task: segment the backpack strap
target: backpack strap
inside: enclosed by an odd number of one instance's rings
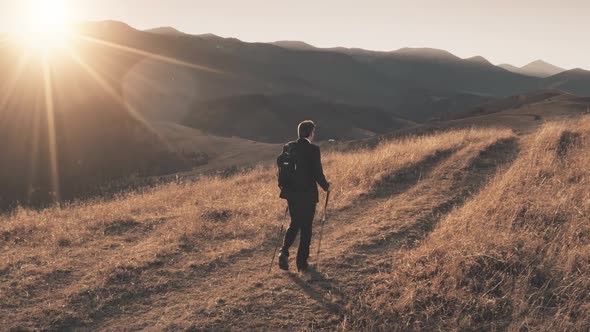
[[[292,141],[292,142],[287,143],[284,148],[284,152],[289,152],[293,151],[296,147],[297,146],[297,142],[296,141]]]

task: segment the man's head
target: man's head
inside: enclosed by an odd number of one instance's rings
[[[313,121],[309,120],[305,120],[298,125],[298,134],[299,138],[306,138],[310,140],[311,141],[313,141],[315,134],[315,125]]]

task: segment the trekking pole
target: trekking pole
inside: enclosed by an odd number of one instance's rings
[[[269,268],[268,273],[270,273],[271,272],[274,261],[280,242],[282,235],[283,230],[284,228],[284,224],[288,214],[289,209],[288,205],[285,211],[284,217],[282,220],[280,229],[278,237],[276,243],[275,248],[271,262]]]
[[[324,227],[327,217],[327,211],[328,203],[330,195],[330,191],[328,190],[327,192],[324,209],[324,214],[322,218],[322,222],[319,237],[318,247],[316,257],[317,261],[316,266],[316,268],[319,267],[320,259],[320,254],[322,238]]]

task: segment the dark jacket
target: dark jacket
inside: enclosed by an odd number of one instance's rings
[[[319,184],[326,192],[329,188],[329,184],[324,175],[321,160],[321,155],[319,146],[310,143],[307,139],[299,138],[296,142],[292,142],[287,144],[295,144],[296,154],[296,169],[295,174],[296,182],[293,187],[287,192],[281,191],[281,197],[289,199],[306,198],[310,198],[318,203],[319,197],[317,186]]]

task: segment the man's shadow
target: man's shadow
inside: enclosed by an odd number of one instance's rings
[[[344,317],[346,311],[342,304],[347,302],[346,297],[333,282],[326,278],[311,265],[305,273],[306,277],[309,277],[309,280],[302,279],[301,275],[297,273],[288,273],[289,278],[295,283],[310,297],[330,312],[336,314],[341,317]],[[331,297],[326,296],[325,293],[332,293]],[[338,303],[333,302],[335,297]],[[319,287],[314,287],[314,285],[319,285]]]

